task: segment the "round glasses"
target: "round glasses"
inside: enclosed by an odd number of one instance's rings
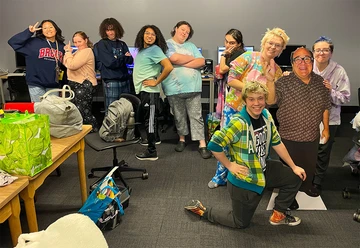
[[[330,48],[326,48],[322,49],[315,49],[314,52],[317,53],[322,53],[327,54],[331,51]]]
[[[301,64],[303,60],[305,64],[311,64],[313,62],[313,58],[308,56],[304,56],[306,57],[297,57],[293,59],[293,62],[296,64]]]

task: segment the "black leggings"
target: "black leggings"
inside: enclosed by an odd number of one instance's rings
[[[93,87],[91,82],[87,80],[86,80],[82,83],[78,83],[73,81],[69,81],[68,84],[73,91],[74,91],[75,95],[74,99],[71,101],[79,110],[82,116],[84,124],[88,124],[92,125],[93,130],[91,131],[96,132],[98,131],[98,126],[96,118],[93,116],[92,111],[92,89]]]

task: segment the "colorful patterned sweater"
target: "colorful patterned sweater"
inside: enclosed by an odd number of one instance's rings
[[[265,176],[260,162],[256,152],[256,146],[253,129],[250,118],[245,106],[240,112],[234,115],[228,125],[214,134],[211,139],[208,145],[209,150],[217,152],[222,152],[224,147],[229,146],[229,151],[230,161],[235,162],[240,165],[248,166],[250,172],[248,176],[239,175],[233,173],[229,173],[227,178],[229,182],[238,187],[253,191],[257,193],[261,194],[265,186]],[[272,117],[268,110],[264,109],[260,117],[265,120],[267,133],[266,138],[266,157],[268,156],[271,146],[275,146],[281,143],[281,139],[275,125]]]

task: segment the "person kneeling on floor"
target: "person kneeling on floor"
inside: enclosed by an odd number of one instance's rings
[[[249,82],[244,86],[242,98],[246,104],[239,113],[234,115],[229,124],[219,131],[214,134],[208,145],[208,149],[212,151],[213,155],[229,170],[227,187],[232,201],[232,209],[224,210],[204,206],[199,200],[191,200],[185,208],[194,213],[211,222],[234,228],[247,228],[262,197],[265,187],[275,188],[279,188],[279,193],[275,200],[275,206],[269,221],[273,225],[279,225],[283,224],[293,226],[300,224],[301,219],[290,214],[287,210],[290,205],[294,200],[302,181],[306,179],[306,174],[303,168],[295,165],[288,152],[282,142],[270,113],[265,107],[268,91],[266,86],[258,82]],[[272,160],[268,159],[268,155],[271,146],[276,152],[290,167],[286,167],[279,161]],[[228,144],[229,148],[230,161],[226,156],[222,149]]]

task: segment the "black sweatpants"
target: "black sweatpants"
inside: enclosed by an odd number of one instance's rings
[[[216,223],[226,226],[236,228],[244,228],[248,227],[258,205],[262,197],[263,193],[261,194],[235,186],[228,181],[227,187],[232,203],[232,208],[229,210],[225,210],[207,207],[207,215],[203,215],[211,222]],[[269,160],[267,162],[265,177],[266,181],[266,187],[275,188],[279,188],[279,193],[275,200],[275,205],[274,209],[280,212],[285,213],[287,209],[291,204],[295,198],[296,195],[301,184],[301,179],[288,167],[284,165],[279,161]]]
[[[158,121],[157,119],[159,114],[160,102],[160,93],[154,93],[142,92],[144,91],[140,92],[140,97],[141,103],[144,119],[144,121],[146,132],[148,143],[148,150],[151,154],[152,153],[156,152],[156,148],[155,146],[156,140],[159,136],[158,131]]]

